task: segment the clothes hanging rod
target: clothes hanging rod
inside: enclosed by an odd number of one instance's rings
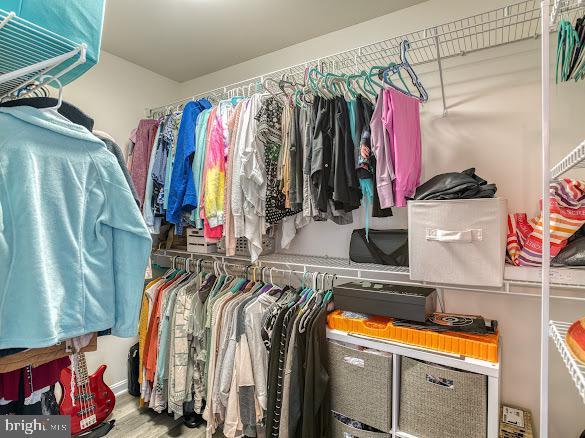
[[[399,285],[432,287],[438,290],[450,290],[462,292],[483,293],[540,298],[540,294],[510,291],[510,287],[539,287],[541,284],[533,284],[529,282],[505,280],[503,288],[484,288],[476,286],[433,284],[411,281],[407,270],[395,271],[391,269],[402,269],[401,267],[381,266],[362,264],[340,266],[337,259],[329,259],[332,263],[329,265],[312,259],[328,259],[319,257],[303,256],[291,256],[287,261],[287,255],[278,255],[278,259],[268,257],[259,259],[256,265],[250,263],[249,259],[238,256],[232,257],[219,254],[192,254],[179,251],[172,251],[182,255],[167,254],[165,250],[164,253],[157,252],[153,253],[153,261],[163,267],[172,267],[172,260],[179,261],[179,267],[184,263],[185,259],[191,259],[191,263],[198,259],[202,259],[213,263],[237,265],[244,268],[268,269],[274,267],[274,271],[286,273],[292,272],[299,274],[310,273],[335,274],[336,278],[351,281],[394,284]],[[551,298],[560,300],[585,301],[585,297],[552,295]],[[583,286],[559,285],[559,288],[573,290],[582,290]],[[287,266],[285,268],[273,266],[273,265]],[[298,269],[290,269],[295,266]],[[304,258],[305,262],[299,260]],[[298,267],[303,267],[300,271]]]
[[[356,70],[368,69],[374,65],[391,62],[398,56],[401,42],[406,39],[410,42],[409,58],[413,66],[419,65],[464,55],[474,52],[536,38],[540,35],[540,25],[541,9],[539,0],[525,0],[493,10],[379,41],[329,55],[316,58],[206,91],[156,107],[146,109],[146,116],[153,117],[163,115],[166,110],[203,97],[213,100],[221,100],[234,90],[247,88],[263,82],[265,78],[280,79],[284,74],[291,78],[302,78],[307,67],[316,67],[330,72],[345,73],[351,69]],[[573,19],[585,5],[581,0],[566,0],[559,8],[559,14]]]

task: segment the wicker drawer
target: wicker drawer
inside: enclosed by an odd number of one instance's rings
[[[401,368],[401,375],[399,419],[399,430],[421,438],[485,438],[487,427],[487,376],[455,370],[403,357]]]
[[[361,430],[357,429],[345,424],[337,419],[332,414],[330,421],[330,425],[329,438],[383,438],[392,436],[388,433],[379,433]]]
[[[392,358],[343,346],[330,341],[328,342],[329,352],[330,392],[331,410],[380,430],[389,432],[391,428],[392,376]]]

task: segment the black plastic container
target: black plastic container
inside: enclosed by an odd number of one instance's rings
[[[437,292],[434,288],[406,286],[376,283],[365,281],[361,282],[351,282],[336,286],[334,290],[334,302],[337,309],[373,315],[385,316],[413,321],[424,322],[427,316],[435,312]]]

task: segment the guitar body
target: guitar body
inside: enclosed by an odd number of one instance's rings
[[[86,377],[77,375],[74,383],[75,387],[74,392],[75,406],[71,398],[71,376],[72,372],[70,368],[63,369],[61,373],[59,382],[62,389],[62,396],[59,405],[60,414],[71,416],[71,431],[72,435],[78,435],[89,430],[99,425],[109,417],[113,410],[115,405],[115,396],[111,389],[104,383],[103,376],[107,367],[102,364],[93,375]],[[83,358],[83,365],[85,368],[85,361]]]

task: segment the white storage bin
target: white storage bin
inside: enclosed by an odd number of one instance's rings
[[[410,279],[438,283],[489,286],[502,286],[505,260],[507,204],[504,198],[490,198],[488,199],[475,199],[432,201],[408,201],[408,228]]]

